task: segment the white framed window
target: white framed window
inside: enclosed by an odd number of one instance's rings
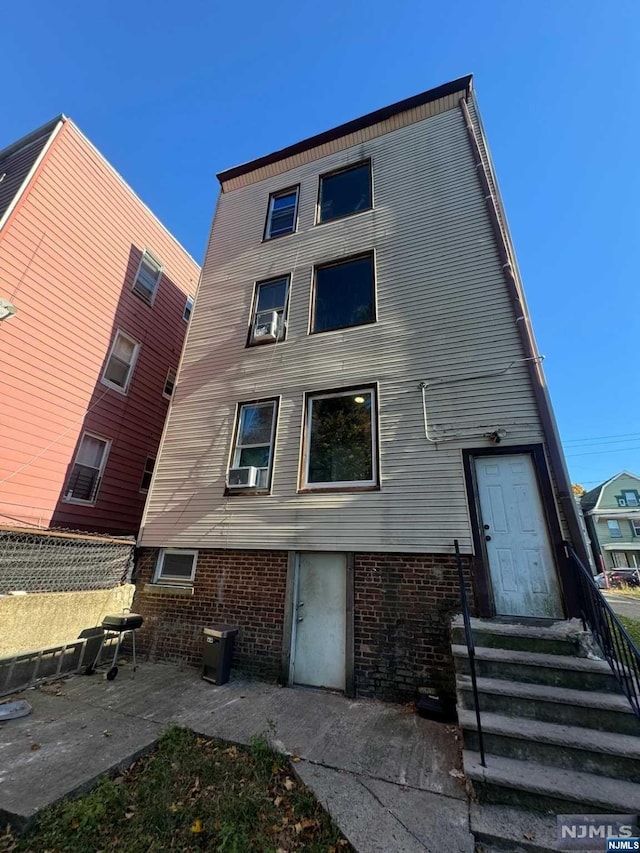
[[[110,440],[85,431],[81,438],[71,472],[65,488],[64,497],[65,501],[72,503],[95,504],[106,463],[110,446]]]
[[[299,186],[298,186],[270,194],[264,235],[264,239],[267,240],[295,232],[297,221]]]
[[[170,368],[167,373],[167,374],[163,391],[163,396],[168,399],[171,399],[174,391],[176,379],[176,369]]]
[[[623,493],[627,505],[633,507],[638,507],[638,497],[636,491],[628,491],[624,490]]]
[[[183,318],[187,323],[191,316],[193,308],[194,298],[192,295],[187,296],[183,313]]]
[[[335,392],[307,394],[304,446],[303,489],[324,489],[378,488],[377,443],[377,408],[375,387],[367,387]]]
[[[103,384],[124,394],[127,392],[140,347],[139,343],[122,331],[118,330],[113,341],[102,377]]]
[[[630,520],[630,524],[632,531],[633,536],[640,537],[640,519],[636,520]]]
[[[228,488],[249,488],[263,490],[270,488],[273,462],[278,405],[276,398],[252,403],[239,404],[230,469],[228,476]]]
[[[144,250],[134,281],[132,288],[133,292],[150,305],[154,302],[158,286],[163,269],[162,265],[148,250]]]
[[[611,538],[621,538],[622,534],[619,522],[616,520],[608,520],[607,524],[609,532]]]
[[[195,576],[198,552],[197,550],[175,549],[161,549],[158,555],[154,579],[155,583],[166,583],[180,585],[192,584]]]
[[[155,457],[148,456],[146,460],[142,478],[141,481],[139,491],[143,493],[147,493],[149,489],[155,465]]]
[[[256,283],[249,339],[249,345],[272,343],[283,340],[286,334],[287,313],[290,281],[290,276],[288,275]]]

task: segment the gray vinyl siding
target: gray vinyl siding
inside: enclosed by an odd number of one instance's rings
[[[273,176],[220,195],[194,313],[141,535],[141,545],[210,548],[281,548],[371,551],[448,552],[457,537],[466,553],[472,548],[461,448],[493,446],[481,435],[501,427],[508,432],[503,445],[542,442],[542,432],[514,317],[460,109],[456,107]],[[332,494],[297,494],[304,393],[361,384],[379,383],[381,491]],[[308,336],[312,266],[373,249],[376,255],[377,324]],[[264,497],[223,496],[237,402],[280,396],[272,494]],[[340,220],[314,226],[319,174],[371,157],[374,180],[374,209]],[[245,348],[255,281],[292,272],[287,340],[276,345]],[[300,183],[298,233],[261,243],[269,193]],[[501,376],[430,388],[427,393],[430,430],[460,438],[434,446],[425,440],[419,381],[500,371],[512,362],[517,362]]]

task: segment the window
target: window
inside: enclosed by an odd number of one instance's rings
[[[94,503],[96,499],[107,457],[110,441],[88,433],[84,433],[82,437],[65,491],[65,500],[69,502]]]
[[[187,296],[183,313],[183,319],[188,322],[190,318],[193,309],[194,299],[192,296]]]
[[[249,344],[259,344],[273,342],[284,339],[286,331],[286,315],[289,287],[289,276],[257,283],[256,288]]]
[[[155,457],[148,456],[146,461],[142,478],[139,491],[142,492],[148,492],[150,485],[155,463]]]
[[[159,554],[156,568],[155,583],[191,584],[195,576],[197,557],[198,552],[194,550],[172,549],[162,549]]]
[[[621,538],[622,535],[619,523],[617,520],[608,520],[607,523],[609,531],[611,538]]]
[[[319,204],[319,222],[324,222],[353,214],[368,209],[372,208],[371,177],[370,161],[320,177]]]
[[[170,368],[167,373],[163,392],[163,396],[170,400],[172,396],[174,391],[176,379],[176,369]]]
[[[374,256],[370,254],[345,261],[321,266],[316,268],[311,332],[314,333],[355,326],[375,322],[376,316],[375,307]]]
[[[632,531],[632,534],[636,537],[640,537],[640,520],[631,520],[630,523]]]
[[[269,239],[291,233],[296,230],[298,199],[299,187],[271,194],[270,198],[264,240]]]
[[[126,394],[133,371],[139,348],[139,344],[123,332],[118,330],[111,348],[102,379],[103,383],[116,390]]]
[[[162,272],[162,265],[145,249],[132,288],[134,292],[150,305],[153,303],[158,285]]]
[[[332,393],[315,394],[307,396],[304,477],[304,488],[351,487],[377,487],[376,442],[376,396],[373,388],[366,388]]]
[[[623,491],[624,497],[628,506],[633,506],[638,507],[638,496],[636,491]]]
[[[277,413],[277,401],[271,400],[248,404],[241,404],[239,408],[238,421],[232,461],[231,470],[256,468],[256,481],[246,480],[247,470],[242,475],[230,473],[229,487],[247,487],[261,489],[268,489],[270,484],[273,456],[273,451]]]

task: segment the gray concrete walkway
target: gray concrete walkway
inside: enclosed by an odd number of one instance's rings
[[[209,736],[246,743],[256,734],[264,733],[278,749],[301,758],[294,769],[327,808],[354,846],[364,853],[413,853],[417,851],[442,852],[444,838],[451,853],[470,853],[474,849],[469,827],[469,807],[460,772],[460,757],[456,729],[422,719],[406,707],[369,700],[353,700],[320,691],[292,689],[236,678],[220,688],[202,681],[195,669],[165,664],[143,664],[133,679],[126,666],[112,683],[100,676],[77,676],[62,683],[21,694],[34,706],[32,716],[0,725],[0,816],[25,822],[40,809],[66,795],[90,789],[98,776],[117,766],[125,766],[150,747],[169,723],[177,723]]]

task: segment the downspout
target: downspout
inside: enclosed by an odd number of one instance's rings
[[[497,204],[482,157],[480,146],[465,98],[460,98],[459,105],[463,115],[476,168],[485,197],[486,204],[509,293],[513,301],[516,317],[516,323],[527,359],[527,365],[539,412],[558,492],[558,498],[563,509],[573,546],[581,560],[589,564],[586,546],[580,525],[570,480],[548,391],[539,362],[529,315],[521,293],[517,277],[500,220]],[[576,615],[577,603],[573,589],[565,585],[569,615]]]

